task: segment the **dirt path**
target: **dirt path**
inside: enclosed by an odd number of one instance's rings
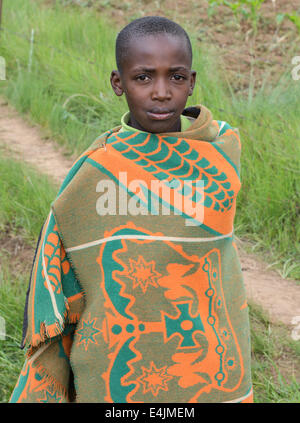
[[[72,165],[74,160],[67,158],[64,154],[64,149],[57,145],[53,146],[53,141],[46,140],[37,127],[29,124],[24,119],[20,118],[15,110],[7,105],[6,101],[0,98],[0,145],[4,145],[10,152],[14,156],[21,156],[23,160],[36,166],[39,171],[48,175],[58,184],[62,182],[67,172]]]
[[[292,338],[296,340],[300,339],[300,286],[293,281],[282,279],[277,272],[268,270],[267,265],[255,255],[250,255],[245,252],[245,243],[238,239],[238,246],[248,299],[262,306],[269,315],[271,321],[283,323],[289,327]],[[57,184],[61,183],[74,161],[63,155],[63,149],[52,142],[44,140],[39,129],[26,123],[5,101],[0,99],[0,146],[10,154],[36,166],[42,172],[50,176]],[[20,241],[13,240],[8,237],[3,245],[3,236],[1,246],[11,251],[16,257],[16,251],[23,251],[23,258],[33,255],[33,251],[28,253]]]

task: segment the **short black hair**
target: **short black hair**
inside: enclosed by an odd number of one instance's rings
[[[178,24],[164,17],[158,16],[147,16],[136,19],[123,28],[119,33],[116,40],[116,46],[115,50],[117,67],[120,72],[122,71],[122,64],[127,55],[129,48],[129,44],[131,40],[138,37],[151,35],[154,36],[158,34],[168,34],[182,38],[186,41],[187,49],[192,64],[192,48],[189,36],[183,28]]]

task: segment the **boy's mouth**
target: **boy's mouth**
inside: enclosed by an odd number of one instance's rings
[[[163,109],[154,109],[152,110],[147,112],[147,115],[153,120],[166,120],[170,118],[170,117],[174,115],[174,111]]]

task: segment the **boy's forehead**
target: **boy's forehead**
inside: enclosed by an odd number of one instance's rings
[[[124,68],[129,67],[131,68],[145,64],[149,65],[153,65],[156,63],[169,63],[170,67],[172,66],[181,64],[190,67],[191,61],[186,40],[176,35],[164,34],[157,34],[153,35],[145,35],[138,37],[132,37],[129,42],[126,56],[124,58],[123,64]]]

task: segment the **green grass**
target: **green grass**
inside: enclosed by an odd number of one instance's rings
[[[0,56],[5,57],[7,64],[7,82],[0,82],[0,90],[21,113],[29,114],[31,119],[45,128],[57,142],[66,146],[69,152],[78,155],[88,147],[99,134],[118,124],[127,107],[124,97],[116,97],[111,89],[109,79],[111,70],[115,68],[114,43],[118,29],[88,8],[63,8],[57,0],[56,6],[46,7],[42,1],[15,0],[6,3],[3,12],[3,31],[1,35]],[[300,207],[300,180],[299,176],[300,138],[299,118],[300,112],[300,81],[293,81],[288,67],[286,74],[271,83],[267,76],[261,89],[257,93],[253,91],[254,82],[249,75],[249,89],[247,95],[236,94],[227,82],[221,61],[217,59],[216,51],[203,51],[191,33],[194,52],[194,68],[198,72],[196,89],[188,104],[203,103],[212,110],[215,118],[228,121],[231,125],[239,127],[242,141],[242,189],[238,197],[236,220],[236,234],[251,241],[256,250],[268,254],[268,261],[278,268],[283,276],[300,279],[299,249],[300,229],[299,221]],[[31,28],[35,30],[32,59],[29,60]]]
[[[250,105],[240,105],[240,113],[248,116],[239,126],[243,143],[242,154],[242,189],[239,195],[236,221],[239,236],[245,235],[256,244],[257,251],[268,252],[270,261],[279,263],[282,277],[292,276],[300,280],[299,256],[300,250],[299,240],[300,236],[300,129],[297,119],[300,113],[300,104],[298,100],[300,93],[299,85],[294,87],[290,85],[286,87],[286,91],[280,86],[265,92],[266,98],[260,92]]]
[[[7,257],[2,252],[0,255],[1,264],[0,269],[0,316],[5,319],[5,323],[6,335],[5,340],[0,340],[0,402],[8,402],[10,396],[19,376],[25,357],[24,352],[19,348],[22,336],[22,327],[26,288],[28,284],[29,274],[19,274],[17,278],[11,274]]]
[[[49,212],[51,203],[54,199],[58,190],[44,175],[40,175],[32,168],[20,161],[16,161],[3,156],[0,150],[0,196],[1,200],[0,207],[0,232],[4,231],[8,226],[13,234],[21,234],[25,241],[31,243],[35,241],[39,234],[42,225]]]
[[[260,307],[250,302],[251,349],[252,347],[252,374],[254,390],[254,401],[258,403],[300,403],[300,343],[292,340],[286,332],[286,328],[282,325],[271,324],[267,316]]]
[[[51,203],[55,197],[58,190],[45,176],[41,175],[35,170],[22,162],[7,158],[0,149],[0,228],[1,240],[6,229],[10,230],[10,235],[21,235],[25,242],[33,249],[37,241],[40,230],[49,212]],[[22,335],[22,327],[25,299],[30,273],[13,270],[11,263],[9,252],[2,248],[0,252],[0,315],[5,321],[6,336],[4,340],[0,340],[0,402],[7,402],[18,378],[24,359],[24,352],[19,349]]]
[[[41,7],[42,2],[15,0],[4,4],[3,25],[6,29],[1,34],[0,55],[6,58],[8,80],[0,83],[0,90],[21,113],[28,114],[32,120],[47,129],[57,142],[66,146],[70,153],[80,154],[102,131],[119,124],[120,116],[127,110],[124,98],[115,97],[109,85],[110,70],[115,68],[113,47],[117,29],[89,10],[73,8],[63,13],[58,1],[55,8]],[[242,141],[242,189],[238,197],[236,221],[236,234],[253,242],[255,250],[268,254],[268,260],[277,265],[283,275],[300,279],[299,250],[300,179],[299,150],[300,81],[292,81],[289,68],[285,76],[272,83],[267,79],[259,92],[253,92],[253,82],[249,76],[249,89],[246,97],[235,93],[233,87],[227,85],[221,62],[215,61],[216,51],[202,51],[192,36],[194,51],[194,67],[198,73],[198,83],[189,104],[202,103],[211,109],[216,117],[239,127]],[[8,226],[12,232],[19,233],[32,245],[36,242],[39,231],[57,191],[46,178],[18,162],[5,159],[0,155],[0,231]],[[283,357],[299,364],[299,346],[288,339],[279,328],[273,327],[257,307],[251,306],[252,366],[256,402],[299,402],[299,384],[291,376],[285,377],[278,364]],[[23,362],[23,352],[17,348],[21,339],[21,331],[25,293],[29,275],[12,276],[9,269],[9,261],[2,252],[0,278],[0,316],[6,317],[7,341],[0,341],[0,401],[6,402],[15,383]],[[31,69],[28,69],[29,61],[31,28],[36,29]]]
[[[21,112],[29,112],[32,119],[50,130],[59,142],[66,145],[71,152],[81,153],[99,133],[118,123],[120,110],[126,110],[124,99],[116,100],[109,84],[108,72],[112,69],[114,61],[111,46],[114,41],[114,33],[103,20],[70,10],[63,14],[61,8],[50,9],[39,6],[39,2],[33,2],[16,0],[13,5],[8,3],[4,11],[3,21],[8,27],[8,31],[3,31],[0,54],[6,59],[8,68],[7,72],[9,81],[5,88],[5,92],[8,97]],[[31,73],[28,69],[30,50],[31,28],[35,28],[35,33]],[[117,108],[112,106],[117,103]]]
[[[6,157],[1,149],[0,154],[0,227],[1,239],[6,230],[10,230],[10,235],[21,235],[26,244],[33,247],[36,243],[42,225],[49,212],[50,205],[56,195],[57,189],[47,178],[23,163]],[[25,296],[29,279],[29,273],[13,273],[6,249],[0,249],[0,316],[5,319],[6,333],[6,340],[0,340],[0,402],[7,402],[21,369],[25,354],[19,349],[22,333],[22,327]]]
[[[1,83],[0,89],[21,113],[28,114],[33,121],[48,129],[57,142],[65,145],[70,152],[80,154],[98,134],[119,123],[120,116],[126,109],[125,101],[114,96],[109,84],[110,70],[115,67],[112,48],[117,30],[100,17],[87,10],[68,9],[64,14],[59,6],[52,9],[40,6],[38,2],[16,0],[12,2],[5,2],[3,24],[9,31],[2,31],[0,53],[7,61],[7,81]],[[298,122],[300,111],[299,97],[300,84],[293,81],[287,75],[273,87],[267,82],[259,93],[253,93],[250,86],[247,98],[236,95],[226,83],[221,64],[217,66],[209,52],[202,52],[193,38],[194,52],[194,67],[198,72],[198,86],[188,104],[202,103],[211,108],[216,118],[226,120],[240,128],[243,146],[242,161],[242,176],[243,188],[239,194],[236,224],[236,233],[253,241],[258,249],[270,253],[270,259],[279,263],[283,275],[300,277],[300,269],[296,259],[300,251],[296,241],[299,236],[299,146],[300,130]],[[299,344],[290,340],[283,329],[272,325],[258,307],[251,305],[250,310],[252,349],[252,369],[256,402],[299,402],[299,383],[290,371],[286,376],[279,365],[283,359],[293,362],[299,375]],[[0,155],[0,231],[8,226],[13,233],[20,233],[30,244],[35,244],[42,224],[49,211],[50,204],[56,196],[57,190],[48,180],[26,165],[4,158]],[[23,364],[24,354],[18,348],[21,338],[24,303],[29,274],[12,275],[8,258],[2,250],[0,277],[0,315],[6,319],[7,336],[5,341],[0,341],[0,401],[7,402]],[[31,27],[35,29],[35,40],[31,71],[28,70],[30,43],[23,36],[30,38]],[[13,32],[24,35],[17,37]]]

